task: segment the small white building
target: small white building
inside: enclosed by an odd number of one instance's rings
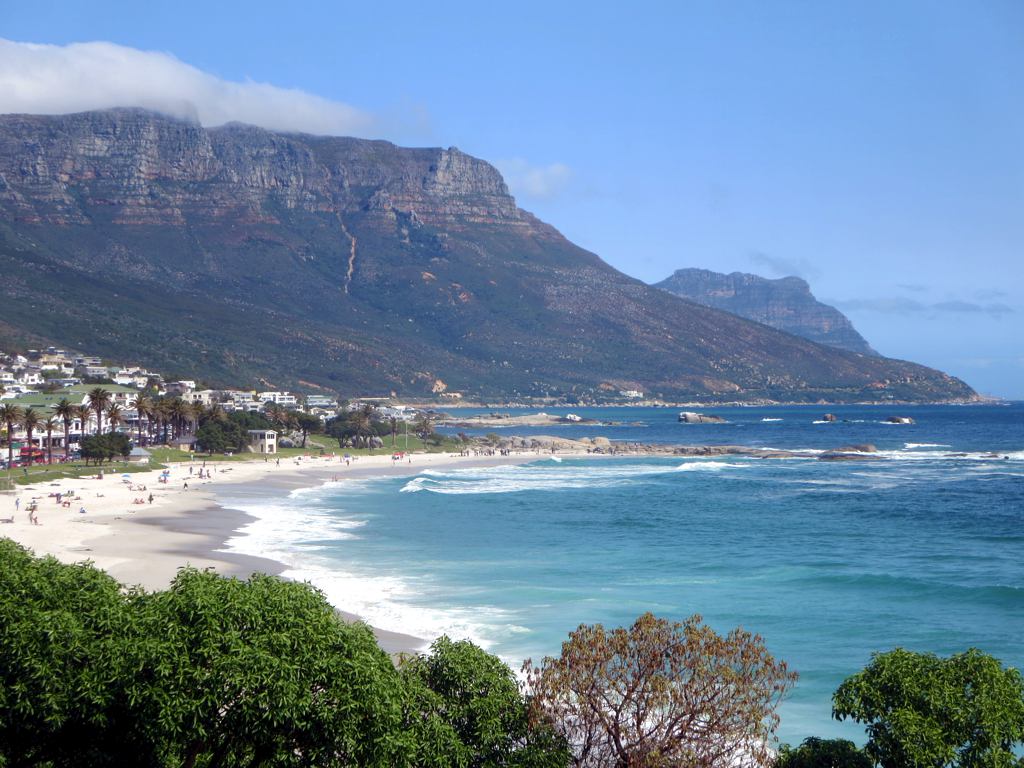
[[[277,432],[274,430],[248,430],[249,442],[249,448],[253,453],[273,454],[277,453]]]

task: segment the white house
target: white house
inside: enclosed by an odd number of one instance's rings
[[[253,453],[273,454],[277,453],[277,432],[273,430],[248,430],[249,442],[249,448]]]
[[[264,403],[272,402],[280,406],[287,408],[297,406],[297,397],[289,392],[268,391],[259,393],[259,399]]]

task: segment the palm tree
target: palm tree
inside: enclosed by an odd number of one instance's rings
[[[144,394],[140,394],[135,401],[135,408],[137,415],[137,428],[139,445],[144,444],[143,435],[143,420],[147,420],[147,434],[148,432],[148,422],[153,413],[155,404],[150,396]]]
[[[106,414],[111,433],[113,434],[118,426],[123,422],[123,409],[116,403],[111,403],[106,409]]]
[[[8,467],[12,466],[13,458],[13,434],[15,424],[21,423],[22,415],[22,409],[10,403],[4,403],[0,408],[0,419],[5,423],[7,431],[8,455]]]
[[[101,387],[91,389],[88,395],[89,406],[97,414],[97,430],[96,434],[102,434],[102,420],[103,414],[111,402],[112,397],[111,392]]]
[[[52,434],[58,423],[56,419],[52,415],[44,421],[42,425],[46,432],[47,438],[47,463],[52,465]]]
[[[182,435],[185,423],[191,416],[191,411],[190,406],[181,399],[176,397],[170,400],[168,406],[168,412],[170,417],[172,428],[172,432],[175,437],[179,437]]]
[[[398,427],[398,418],[395,416],[388,417],[388,421],[390,428],[392,439],[392,447],[394,450],[396,446],[396,442]]]
[[[76,407],[66,398],[62,398],[54,408],[54,415],[63,422],[64,436],[64,448],[65,460],[69,459],[69,439],[71,423],[76,416]]]
[[[84,439],[88,422],[92,414],[92,409],[86,405],[81,405],[79,406],[73,406],[74,410],[74,417],[79,420],[81,429],[80,433],[80,437]]]
[[[172,418],[171,409],[171,404],[172,400],[169,398],[161,398],[155,405],[153,415],[157,424],[157,434],[162,433],[162,437],[161,442],[165,444],[169,441],[168,429]]]
[[[36,428],[38,428],[42,422],[41,416],[36,409],[29,407],[22,414],[21,424],[25,428],[27,436],[27,442],[30,449],[33,448],[33,434]]]

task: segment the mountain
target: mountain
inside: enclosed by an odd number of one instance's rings
[[[445,389],[491,398],[639,389],[671,399],[934,400],[971,398],[973,391],[960,380],[918,365],[832,349],[671,295],[624,275],[517,206],[495,168],[456,149],[402,149],[384,141],[282,134],[234,123],[213,129],[133,108],[58,116],[0,115],[0,345],[47,341],[218,383],[335,389],[347,394],[422,394]]]
[[[854,328],[848,318],[835,308],[820,302],[813,296],[806,281],[796,276],[770,279],[751,274],[736,272],[725,274],[702,269],[689,268],[679,270],[654,286],[706,306],[714,307],[819,343],[867,355],[878,355]]]

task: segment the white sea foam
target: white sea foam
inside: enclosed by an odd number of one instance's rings
[[[904,448],[910,450],[918,448],[949,448],[953,446],[948,444],[926,443],[909,443],[904,443]]]
[[[428,492],[453,495],[509,493],[526,491],[607,488],[629,485],[639,479],[681,471],[719,471],[723,469],[743,467],[747,465],[698,458],[675,467],[664,464],[602,464],[596,462],[586,466],[558,467],[542,464],[454,469],[446,471],[424,471],[409,481],[400,489],[402,493]]]
[[[731,468],[742,468],[751,466],[746,464],[723,462],[698,462],[686,462],[676,467],[674,471],[681,472],[704,471],[716,472]]]
[[[767,417],[761,419],[761,422],[780,422],[784,420],[781,418]]]
[[[285,566],[282,577],[309,582],[322,591],[332,605],[358,615],[374,626],[423,638],[433,638],[445,634],[458,638],[467,638],[486,648],[508,634],[529,631],[515,622],[513,615],[485,604],[462,608],[441,608],[418,605],[417,600],[424,591],[415,578],[374,572],[363,574],[340,567],[335,555],[338,543],[356,538],[356,531],[366,525],[367,519],[346,518],[338,509],[327,505],[332,496],[336,506],[336,484],[294,490],[285,498],[275,501],[223,498],[224,505],[244,511],[254,518],[226,542],[221,551],[271,558]],[[355,484],[346,482],[343,490],[350,492]],[[364,489],[370,482],[362,480],[358,483]]]

